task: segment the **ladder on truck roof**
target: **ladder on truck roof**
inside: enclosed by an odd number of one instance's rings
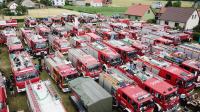
[[[45,81],[47,82],[44,82],[46,87],[47,87],[48,90],[51,96],[53,96],[56,100],[60,99],[59,95],[55,89],[51,86],[51,82],[49,81]]]
[[[125,44],[117,40],[112,40],[108,41],[108,42],[113,45],[118,47],[123,46],[125,46]]]
[[[83,57],[85,55],[87,55],[85,52],[79,49],[72,49],[71,48],[72,52],[70,52],[78,58]],[[83,47],[83,49],[84,49],[84,48]],[[86,50],[86,49],[85,48],[85,50]]]
[[[106,46],[101,43],[102,42],[97,41],[91,44],[96,48],[100,50],[106,49]]]
[[[184,44],[182,45],[193,49],[196,50],[200,51],[200,45],[192,44]]]
[[[28,85],[25,81],[25,85],[27,86],[27,90],[26,90],[29,94],[30,95],[30,99],[29,99],[30,101],[31,98],[32,102],[29,101],[30,103],[31,104],[34,106],[34,112],[41,112],[40,107],[40,106],[35,95],[34,96],[34,92],[33,89],[31,85],[33,84],[29,81],[29,83]]]

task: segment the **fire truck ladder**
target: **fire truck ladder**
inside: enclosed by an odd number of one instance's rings
[[[54,90],[56,89],[52,89],[54,88],[50,85],[52,84],[46,84],[49,82],[45,82],[45,86],[46,86],[48,90],[51,95],[51,96],[55,97],[56,100],[61,98],[59,96],[58,93]]]
[[[28,93],[29,93],[32,100],[35,111],[33,112],[41,112],[40,107],[34,94],[34,93],[33,89],[31,85],[32,84],[29,80],[29,84],[26,84]]]

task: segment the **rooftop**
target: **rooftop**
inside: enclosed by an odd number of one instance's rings
[[[137,5],[133,5],[129,7],[127,11],[124,13],[128,15],[139,16],[141,17],[144,16],[145,13],[150,9],[150,5],[146,5],[138,4]]]

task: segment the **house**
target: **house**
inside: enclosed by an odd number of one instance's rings
[[[13,1],[14,2],[10,2],[7,6],[11,12],[16,13],[16,9],[18,5],[18,4]]]
[[[86,2],[88,1],[87,0],[68,0],[68,2],[71,2],[69,4],[77,6],[85,6],[86,4],[90,4]]]
[[[91,0],[90,5],[96,7],[102,7],[103,5],[104,0]]]
[[[150,5],[146,5],[138,4],[137,5],[133,5],[129,7],[125,13],[125,16],[130,19],[133,20],[146,20],[144,21],[151,19],[155,19],[155,14],[154,14],[152,9]]]
[[[52,5],[58,7],[63,7],[65,4],[65,0],[52,0]]]
[[[172,7],[168,7],[160,17],[158,21],[160,22],[157,22],[161,25],[168,25],[173,28],[174,27],[180,27],[186,30],[190,30],[194,28],[194,27],[198,25],[199,21],[199,16],[197,10],[193,8],[184,8]]]
[[[21,5],[26,7],[29,8],[35,8],[36,7],[36,3],[35,3],[31,0],[23,0],[21,3]]]

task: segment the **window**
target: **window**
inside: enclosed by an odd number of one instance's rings
[[[165,21],[165,25],[168,25],[169,24],[168,21]]]
[[[138,107],[136,103],[134,102],[132,102],[132,107],[133,105],[134,109],[137,109]]]
[[[146,86],[145,89],[147,92],[150,92],[150,88]]]
[[[150,12],[150,10],[148,10],[148,15]]]
[[[123,94],[122,93],[122,97],[126,100],[127,100],[127,95]]]
[[[170,80],[171,79],[171,75],[169,74],[167,74],[166,77],[167,80]]]
[[[175,23],[175,27],[178,27],[179,25],[179,23]]]

